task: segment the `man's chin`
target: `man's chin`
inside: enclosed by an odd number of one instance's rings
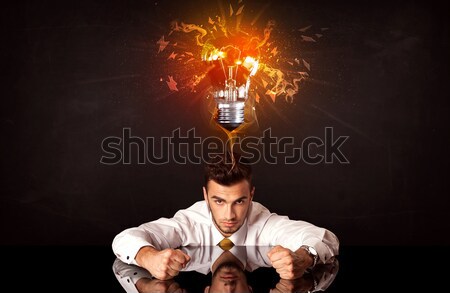
[[[216,269],[214,273],[213,272],[213,276],[215,276],[220,273],[227,272],[225,271],[231,272],[235,274],[237,274],[241,272],[243,272],[243,270],[237,262],[233,261],[229,261],[227,262],[221,263]]]
[[[238,229],[234,228],[233,229],[231,228],[226,228],[220,227],[220,229],[222,233],[227,235],[229,236],[236,232],[236,231],[240,229],[236,228]]]

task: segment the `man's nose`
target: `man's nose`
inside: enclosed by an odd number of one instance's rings
[[[232,293],[236,292],[236,286],[235,282],[225,282],[223,286],[223,290],[220,292],[227,293]],[[213,293],[215,292],[210,292]]]
[[[232,205],[227,205],[225,213],[225,217],[227,220],[231,220],[235,218],[235,213],[234,209]]]

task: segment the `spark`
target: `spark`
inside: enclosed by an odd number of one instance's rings
[[[165,41],[164,38],[164,34],[157,42],[157,43],[159,46],[159,48],[158,53],[162,52],[166,47],[169,43],[169,41]]]
[[[310,64],[306,61],[303,59],[302,60],[304,65],[308,70],[309,72],[310,70]]]
[[[235,15],[236,15],[236,16],[241,14],[243,10],[245,5],[242,5],[238,10]]]
[[[272,53],[274,57],[275,56],[278,54],[277,47],[273,48],[273,50],[271,51],[271,55]]]
[[[271,90],[267,90],[266,93],[267,96],[268,94],[271,98],[273,102],[275,102],[276,96],[276,92],[275,92]]]
[[[182,24],[178,25],[178,22],[173,22],[172,25],[172,31],[180,31],[188,33],[193,31],[197,31],[199,33],[196,35],[197,45],[202,46],[204,45],[203,41],[203,37],[207,35],[207,31],[201,27],[197,25],[193,24],[186,24],[182,22],[180,23]]]
[[[173,52],[172,52],[170,56],[167,58],[168,60],[171,59],[175,59],[177,55],[177,53]]]
[[[308,36],[302,35],[301,36],[302,40],[308,42],[316,42],[313,38]]]
[[[313,26],[311,25],[307,26],[303,28],[297,30],[303,32],[304,32],[311,28]]]
[[[173,78],[173,77],[169,75],[169,77],[168,75],[169,81],[166,81],[166,82],[168,86],[171,91],[178,91],[178,88],[176,87],[177,83]]]

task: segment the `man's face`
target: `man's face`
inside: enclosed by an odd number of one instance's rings
[[[220,265],[214,273],[212,279],[211,286],[206,288],[205,293],[225,293],[237,292],[241,293],[252,292],[251,288],[248,284],[244,271],[240,268],[238,264],[231,262]]]
[[[207,183],[207,188],[203,187],[205,201],[207,202],[210,208],[215,226],[216,226],[223,236],[228,237],[237,231],[243,224],[246,218],[248,210],[254,194],[254,188],[250,191],[250,185],[247,180],[243,180],[231,186],[224,186],[219,184],[212,180]]]

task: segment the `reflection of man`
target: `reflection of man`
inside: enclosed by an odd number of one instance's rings
[[[213,266],[217,266],[219,262],[218,259],[223,256],[224,250],[218,246],[191,246],[187,247],[181,247],[180,250],[189,256],[190,260],[184,268],[179,271],[196,271],[205,275],[214,270]],[[247,246],[234,246],[225,251],[233,254],[234,258],[238,259],[243,266],[245,270],[251,272],[260,267],[270,267],[272,266],[267,255],[272,248],[273,247]]]
[[[204,293],[235,292],[251,292],[251,288],[247,282],[247,278],[244,271],[246,263],[255,263],[247,257],[254,258],[254,256],[247,254],[247,247],[235,247],[231,250],[224,250],[217,247],[208,247],[182,248],[184,252],[191,256],[191,262],[181,271],[196,271],[206,275],[212,271],[211,285],[204,288]],[[174,279],[166,280],[155,279],[147,270],[137,266],[124,263],[117,258],[113,265],[113,269],[115,276],[127,293],[181,292],[185,292]],[[249,251],[256,251],[260,248],[250,247]]]
[[[205,167],[205,185],[203,189],[204,201],[198,202],[186,209],[178,211],[173,218],[162,218],[123,231],[115,237],[112,246],[114,252],[118,258],[127,263],[136,264],[146,269],[155,277],[161,279],[171,279],[191,260],[189,256],[177,248],[181,246],[211,246],[218,245],[223,241],[227,241],[232,245],[242,245],[275,246],[268,254],[271,263],[282,279],[294,279],[300,277],[308,268],[312,268],[317,263],[325,263],[338,254],[339,242],[336,236],[328,230],[304,221],[295,221],[283,216],[272,213],[259,203],[253,201],[255,188],[252,184],[252,171],[250,165],[241,162],[239,155],[235,154],[233,163],[223,157],[217,157]]]
[[[339,267],[339,263],[337,259],[332,259],[330,263],[317,265],[313,270],[309,271],[300,278],[291,280],[280,279],[276,286],[269,293],[288,293],[292,292],[299,293],[308,293],[312,292],[325,291],[331,284],[334,280],[337,274]]]
[[[177,282],[172,279],[168,280],[164,280],[154,279],[148,271],[142,268],[137,266],[124,263],[118,259],[115,259],[113,266],[113,270],[114,274],[119,282],[127,293],[186,293],[186,290],[182,289]]]
[[[246,276],[244,270],[244,265],[234,254],[229,251],[224,251],[215,261],[212,266],[212,275],[211,286],[207,286],[204,291],[204,293],[238,292],[243,293],[252,292],[252,288],[248,285]]]
[[[192,262],[181,271],[189,271],[193,270],[205,274],[212,272],[211,286],[205,287],[204,293],[235,292],[243,293],[252,291],[247,282],[247,278],[244,271],[245,267],[245,263],[248,263],[246,251],[246,247],[236,247],[232,250],[240,255],[235,255],[229,250],[216,249],[213,247],[197,247],[194,249],[183,250],[191,256]],[[117,279],[125,290],[129,293],[181,292],[185,292],[174,279],[164,280],[154,279],[146,269],[133,265],[129,265],[124,263],[117,258],[113,265],[113,270]],[[203,268],[208,268],[207,272]]]
[[[238,247],[234,246],[232,250],[223,250],[217,247],[182,247],[181,249],[191,257],[191,262],[181,271],[196,271],[205,275],[212,271],[211,285],[205,287],[204,293],[230,292],[252,292],[252,287],[249,285],[245,271],[253,271],[260,267],[267,267],[266,263],[261,256],[267,253],[267,247]],[[183,288],[192,286],[188,278],[183,287],[174,279],[164,280],[155,279],[147,270],[135,265],[125,263],[116,258],[113,265],[114,274],[127,293],[151,293],[162,292],[166,293],[173,292],[188,292]],[[292,280],[280,279],[274,288],[270,289],[270,293],[308,292],[323,291],[327,289],[334,280],[338,271],[339,264],[336,258],[328,264],[319,264],[299,278]],[[257,291],[269,289],[269,284],[262,285],[263,282],[257,281],[254,285],[258,286]]]

